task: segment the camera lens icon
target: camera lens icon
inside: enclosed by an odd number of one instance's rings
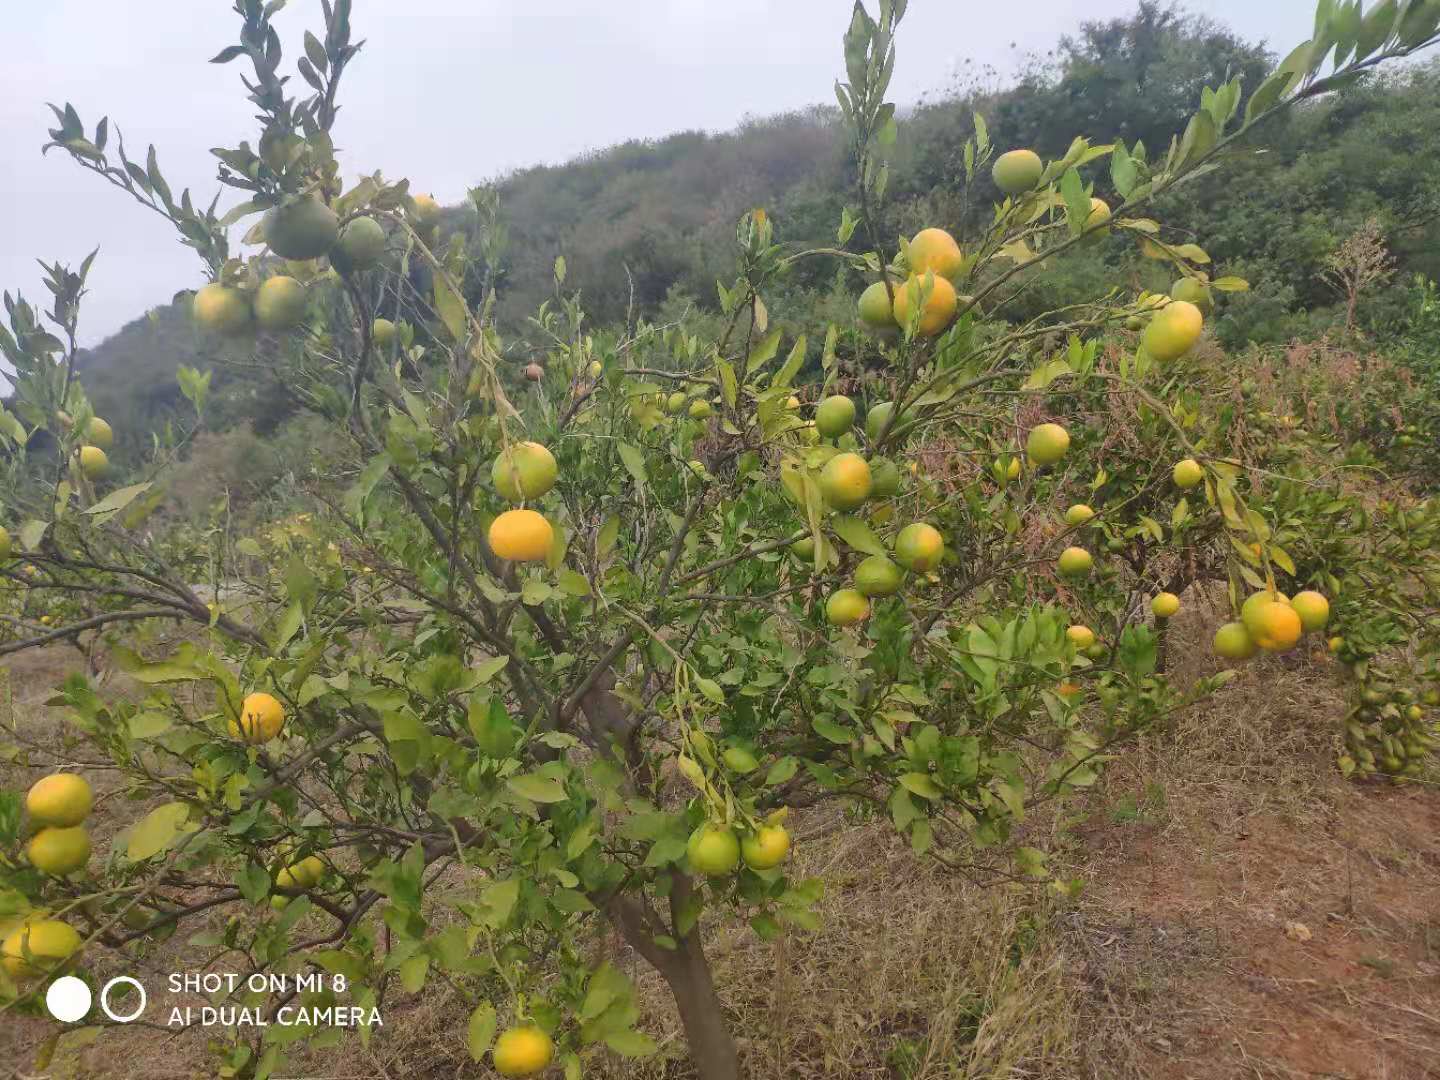
[[[112,1022],[125,1023],[135,1021],[144,1011],[148,1001],[144,986],[137,980],[128,976],[118,976],[105,983],[100,992],[99,1003],[102,1011]],[[90,1012],[94,999],[89,986],[77,976],[67,975],[57,979],[47,988],[45,999],[47,1008],[54,1018],[64,1023],[74,1023],[82,1019]],[[138,1002],[130,1013],[118,1013],[111,1005],[112,992],[120,986],[133,987],[138,993]]]

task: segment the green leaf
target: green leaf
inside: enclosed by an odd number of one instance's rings
[[[544,804],[564,801],[567,797],[564,785],[558,780],[551,777],[531,772],[510,777],[507,781],[507,786],[513,791],[531,801]]]
[[[88,514],[93,515],[107,514],[112,516],[127,505],[141,494],[153,486],[153,482],[146,482],[116,490],[84,511]]]
[[[1088,220],[1091,209],[1089,198],[1086,194],[1079,174],[1074,168],[1070,168],[1061,176],[1060,193],[1066,205],[1067,219],[1072,236],[1077,236],[1082,233]]]
[[[130,860],[138,862],[148,859],[168,849],[177,837],[180,827],[188,819],[189,809],[186,803],[172,802],[156,808],[131,829],[127,845],[127,855]]]
[[[643,455],[641,451],[632,444],[625,442],[617,442],[617,450],[624,466],[634,479],[638,487],[643,489],[647,483],[647,474]]]
[[[464,340],[469,316],[469,312],[464,300],[450,285],[446,276],[436,273],[434,281],[434,290],[435,309],[453,342],[460,342]]]
[[[497,1024],[496,1010],[491,1002],[485,1001],[478,1005],[471,1014],[467,1027],[467,1046],[473,1061],[480,1061],[488,1050],[493,1039]]]
[[[17,535],[23,549],[29,551],[37,551],[49,526],[48,522],[37,520],[26,520],[18,531]]]
[[[701,677],[694,680],[697,688],[705,698],[714,703],[723,705],[725,701],[724,692],[717,682],[708,678]]]
[[[787,387],[791,385],[794,378],[803,364],[806,355],[807,339],[803,334],[797,338],[785,363],[773,382],[772,387]],[[775,340],[778,346],[778,330]]]
[[[823,738],[831,742],[842,745],[848,744],[854,740],[854,732],[823,716],[813,716],[811,723],[812,728]]]
[[[410,993],[418,993],[424,986],[429,971],[430,958],[423,953],[418,953],[408,958],[400,964],[398,969],[401,983],[404,989]]]
[[[605,1037],[605,1043],[611,1049],[625,1057],[641,1057],[653,1054],[657,1048],[654,1041],[642,1032],[631,1029],[608,1033]]]
[[[509,661],[509,656],[497,656],[485,660],[473,667],[472,676],[474,683],[479,684],[487,683],[497,674],[506,667]]]
[[[583,575],[569,568],[563,568],[559,571],[558,578],[559,588],[568,595],[576,597],[585,597],[591,595],[591,588],[588,579]]]
[[[136,714],[130,720],[128,726],[131,737],[137,739],[149,739],[154,738],[170,730],[173,726],[174,720],[169,714],[159,711],[153,710]]]
[[[275,632],[274,646],[277,652],[285,647],[294,636],[300,627],[304,616],[303,605],[297,600],[290,604],[276,627]]]
[[[786,756],[775,762],[768,772],[765,781],[765,786],[772,787],[785,783],[795,775],[799,767],[799,760],[793,756]]]
[[[731,409],[735,408],[738,398],[737,378],[733,367],[728,361],[720,360],[717,364],[723,400]]]
[[[347,512],[357,516],[364,502],[388,470],[392,462],[388,454],[382,453],[373,458],[365,465],[355,483],[345,494],[344,502]]]
[[[863,519],[848,515],[837,515],[831,523],[836,534],[851,547],[867,554],[884,556],[888,554],[886,548]]]
[[[614,548],[618,539],[620,520],[619,515],[611,515],[603,524],[597,536],[596,545],[597,554],[602,557],[608,555]]]
[[[899,783],[914,794],[931,801],[940,799],[943,793],[941,789],[929,775],[916,772],[910,772],[901,776]]]
[[[257,904],[269,894],[271,887],[271,879],[266,869],[251,860],[236,876],[236,886],[244,898],[253,904]]]

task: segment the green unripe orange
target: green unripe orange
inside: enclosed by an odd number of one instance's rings
[[[553,488],[558,475],[558,467],[555,459],[547,448],[537,442],[523,442],[513,446],[497,457],[492,467],[492,481],[497,491],[509,502],[516,503],[540,498]]]
[[[1208,313],[1214,304],[1209,288],[1202,282],[1195,278],[1186,276],[1176,280],[1171,287],[1170,295],[1174,300],[1187,302],[1196,306],[1204,313]]]
[[[256,320],[260,327],[269,331],[282,331],[292,329],[300,324],[306,312],[307,296],[305,287],[295,278],[283,275],[276,275],[265,280],[256,291],[254,299],[254,312]]]
[[[1077,546],[1072,546],[1065,549],[1061,554],[1057,563],[1059,572],[1066,577],[1078,577],[1088,575],[1093,567],[1093,558],[1088,551]]]
[[[1204,469],[1194,458],[1186,458],[1177,463],[1174,467],[1172,473],[1172,479],[1176,486],[1182,489],[1192,489],[1200,484],[1204,478]]]
[[[865,422],[865,431],[868,438],[872,443],[878,442],[883,427],[889,423],[894,410],[894,403],[888,401],[877,403],[870,408],[866,415]]]
[[[396,338],[396,326],[391,320],[383,318],[375,318],[372,324],[372,340],[377,349],[387,350]]]
[[[873,330],[882,331],[895,331],[897,327],[889,292],[884,281],[877,281],[868,286],[862,293],[857,304],[858,315],[862,323]],[[902,283],[892,282],[891,288],[898,291],[902,287]]]
[[[856,589],[841,589],[831,594],[826,603],[826,620],[833,625],[843,627],[855,625],[865,620],[870,614],[870,605],[868,599]]]
[[[1063,426],[1053,423],[1044,423],[1031,430],[1027,439],[1027,456],[1038,465],[1045,466],[1055,464],[1065,456],[1070,444],[1070,436]]]
[[[1142,336],[1142,345],[1151,356],[1160,361],[1174,360],[1188,352],[1200,338],[1204,321],[1202,312],[1195,304],[1180,300],[1173,300],[1156,314]]]
[[[867,597],[881,597],[893,595],[899,590],[903,582],[903,569],[887,557],[882,555],[872,555],[863,560],[856,568],[854,582],[856,591]]]
[[[1230,660],[1247,660],[1256,655],[1258,648],[1243,623],[1236,621],[1223,624],[1215,634],[1213,645],[1215,653],[1222,658]]]
[[[369,270],[379,265],[385,253],[386,245],[386,235],[381,225],[374,218],[363,216],[350,221],[340,232],[338,241],[328,254],[333,267],[343,275]]]
[[[696,399],[690,402],[688,409],[688,414],[692,419],[701,420],[709,418],[713,413],[713,409],[710,402],[704,399]]]
[[[1328,621],[1330,610],[1328,601],[1324,595],[1316,591],[1306,590],[1295,595],[1291,603],[1301,621],[1303,628],[1306,632],[1315,632],[1324,628]]]
[[[287,259],[304,260],[317,258],[328,253],[336,244],[338,237],[338,219],[332,210],[317,198],[309,196],[273,208],[266,213],[262,224],[266,242],[275,254]]]
[[[889,498],[898,492],[902,479],[901,471],[894,462],[887,458],[877,458],[870,462],[872,481],[872,498]]]
[[[827,438],[837,438],[853,428],[856,416],[856,407],[852,399],[843,395],[833,395],[824,399],[816,409],[814,420],[820,435]]]
[[[113,431],[108,422],[97,416],[91,418],[86,429],[87,441],[91,444],[99,447],[103,450],[108,450],[113,444]]]
[[[1044,165],[1038,154],[1029,149],[1017,149],[1002,154],[995,162],[992,168],[992,176],[998,188],[1007,195],[1016,196],[1033,190],[1038,184],[1044,172]]]
[[[740,860],[740,846],[736,835],[731,829],[706,823],[696,829],[687,842],[687,856],[692,869],[708,877],[724,876],[734,871]]]
[[[1088,242],[1097,243],[1108,237],[1111,231],[1109,224],[1112,214],[1108,203],[1097,197],[1091,197],[1091,209],[1086,221],[1086,228],[1098,226],[1093,233],[1088,234],[1086,238]]]
[[[93,481],[104,477],[109,471],[108,457],[103,450],[96,446],[85,445],[79,448],[79,462],[81,470],[87,478]]]

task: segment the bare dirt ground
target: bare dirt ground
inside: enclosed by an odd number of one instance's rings
[[[1088,884],[1076,902],[1029,890],[982,889],[918,863],[883,823],[856,823],[836,809],[800,819],[795,870],[828,881],[822,930],[763,945],[742,925],[710,928],[718,980],[752,1080],[953,1080],[985,1077],[1097,1080],[1408,1080],[1440,1076],[1440,790],[1434,785],[1347,784],[1332,768],[1334,722],[1343,706],[1332,666],[1320,656],[1258,661],[1213,699],[1123,754],[1094,792],[1081,825],[1048,841]],[[289,1076],[424,1079],[491,1075],[464,1051],[464,1004],[434,983],[420,995],[387,998],[384,1027],[366,1050],[354,1039],[296,1060]],[[36,1053],[55,1025],[0,1013],[0,1078],[186,1078],[216,1075],[202,1037],[133,1026],[65,1039],[49,1067],[35,1068]],[[680,1080],[691,1077],[675,1015],[656,977],[626,958],[642,992],[645,1023],[662,1052],[643,1064],[602,1056],[587,1061],[586,1076],[612,1080]],[[63,753],[54,715],[37,706],[57,677],[81,662],[73,651],[15,658],[9,672],[26,731]],[[1199,612],[1185,612],[1171,656],[1183,677],[1209,670]],[[147,807],[111,797],[97,811],[97,847]],[[156,972],[195,960],[182,933],[145,961]],[[40,770],[0,765],[0,783],[15,789],[54,765]],[[125,963],[98,957],[106,971]]]

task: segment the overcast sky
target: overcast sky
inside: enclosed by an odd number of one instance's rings
[[[348,178],[378,169],[452,204],[476,183],[518,166],[556,162],[627,139],[655,137],[686,129],[724,130],[745,118],[833,100],[832,83],[842,69],[839,39],[848,23],[849,0],[354,0],[354,35],[369,41],[346,75],[336,136]],[[81,336],[90,345],[201,278],[199,260],[175,241],[168,225],[58,152],[38,153],[53,119],[44,103],[73,101],[90,131],[103,114],[122,130],[133,158],[154,141],[166,176],[177,193],[186,185],[206,205],[217,188],[210,148],[254,137],[249,108],[238,80],[243,60],[222,67],[205,63],[239,32],[231,0],[47,0],[9,6],[0,89],[0,287],[45,300],[36,257],[76,264],[98,243]],[[1012,71],[1018,55],[1047,49],[1083,20],[1129,14],[1135,0],[1008,0],[911,0],[900,33],[892,97],[904,105],[945,86],[965,59]],[[1206,0],[1202,10],[1248,37],[1284,51],[1308,35],[1315,0]],[[321,25],[319,0],[292,0],[276,18],[292,72],[302,29]]]

